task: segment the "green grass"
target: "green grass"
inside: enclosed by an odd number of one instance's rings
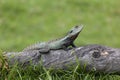
[[[120,12],[119,5],[120,1],[118,0],[28,0],[0,0],[0,48],[4,51],[20,51],[27,46],[36,42],[41,41],[46,41],[64,36],[69,29],[73,26],[77,25],[78,24],[82,24],[85,26],[83,30],[75,42],[78,46],[80,46],[90,44],[100,44],[109,46],[114,47],[120,47],[120,42],[119,44],[120,38],[119,28],[120,26],[119,22],[120,20]],[[43,80],[46,79],[46,75],[48,79],[48,80],[52,79],[57,80],[75,80],[71,78],[73,76],[72,71],[70,72],[65,73],[65,72],[61,74],[63,75],[54,74],[54,75],[48,71],[45,71],[41,69],[39,70],[26,70],[25,72],[17,69],[18,68],[14,68],[11,76],[11,74],[6,75],[12,77],[17,77],[14,79],[23,80],[31,80],[36,79],[40,80],[41,74],[43,79]],[[83,80],[94,80],[94,75],[96,74],[83,73],[79,73],[79,75],[74,75],[79,77]],[[108,78],[105,77],[111,77],[110,79],[114,78],[117,80],[117,78],[120,79],[120,76],[113,75],[109,75],[105,76],[104,75],[100,75],[98,80],[103,80]],[[40,73],[40,71],[43,71],[43,74]]]

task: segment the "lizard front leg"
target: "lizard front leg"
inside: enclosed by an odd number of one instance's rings
[[[63,44],[62,49],[63,49],[67,51],[73,48],[70,47],[65,45],[64,46]]]
[[[71,43],[71,45],[73,48],[77,48],[76,47],[74,43]]]

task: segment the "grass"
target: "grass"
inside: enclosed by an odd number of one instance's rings
[[[73,26],[77,25],[78,24],[82,24],[85,26],[83,30],[75,42],[76,45],[79,46],[90,44],[100,44],[109,46],[114,47],[120,47],[119,41],[120,39],[119,26],[120,26],[119,22],[120,16],[120,12],[119,5],[120,1],[118,0],[66,0],[28,0],[30,1],[24,0],[0,0],[0,48],[4,51],[20,51],[27,46],[36,42],[41,41],[46,41],[64,36],[69,29]],[[6,75],[10,77],[15,77],[11,80],[15,79],[20,80],[30,80],[37,79],[39,80],[44,79],[48,80],[52,79],[57,80],[74,80],[74,78],[72,78],[73,74],[72,75],[73,71],[63,71],[61,75],[57,74],[57,73],[53,75],[52,72],[46,71],[43,70],[45,69],[35,69],[23,71],[20,69],[16,68],[12,70],[12,74],[10,74]],[[94,80],[95,76],[95,74],[83,73],[79,73],[79,75],[76,74],[74,75],[79,77],[83,80]],[[103,80],[110,79],[115,80],[120,79],[120,76],[116,75],[99,75],[98,80]],[[43,73],[40,72],[43,71]]]

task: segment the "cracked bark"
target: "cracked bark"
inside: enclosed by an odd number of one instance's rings
[[[84,46],[68,50],[52,50],[48,53],[40,53],[39,50],[35,50],[20,52],[8,52],[4,55],[6,56],[8,60],[8,64],[11,66],[13,66],[15,63],[16,61],[19,65],[23,65],[23,67],[31,65],[31,64],[34,65],[38,66],[40,63],[41,62],[44,67],[48,69],[48,68],[59,69],[67,69],[72,66],[74,68],[76,67],[78,63],[79,63],[82,68],[85,64],[86,65],[85,69],[89,71],[93,70],[94,69],[96,71],[110,73],[116,72],[120,72],[120,49],[108,47],[100,45],[87,45],[85,46]]]

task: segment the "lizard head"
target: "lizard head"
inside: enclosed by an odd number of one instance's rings
[[[67,33],[68,37],[72,40],[75,40],[81,31],[82,31],[83,25],[79,25],[81,26],[76,26],[71,29],[68,33],[68,35]]]

